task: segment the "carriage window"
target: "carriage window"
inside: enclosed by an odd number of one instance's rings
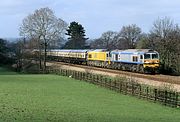
[[[138,57],[137,56],[133,56],[133,62],[137,62],[138,61]]]
[[[118,60],[118,54],[115,55],[115,60]]]
[[[109,57],[108,53],[107,55],[106,53],[106,57]]]

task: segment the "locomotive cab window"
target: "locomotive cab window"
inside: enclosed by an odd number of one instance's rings
[[[151,59],[151,58],[150,54],[144,54],[144,59]]]
[[[112,57],[112,55],[113,54],[109,53],[109,57]]]
[[[158,54],[152,54],[152,59],[158,59]]]
[[[92,55],[90,54],[89,53],[88,58],[92,58]]]

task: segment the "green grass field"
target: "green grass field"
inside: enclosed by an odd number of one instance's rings
[[[0,121],[6,122],[7,121],[15,121],[19,122],[23,121],[28,122],[41,121],[46,122],[46,121],[75,122],[98,121],[113,122],[117,121],[118,122],[180,122],[180,110],[160,105],[156,103],[149,102],[142,100],[129,96],[122,95],[118,93],[99,87],[95,85],[65,77],[54,75],[24,75],[11,72],[3,68],[0,68]]]

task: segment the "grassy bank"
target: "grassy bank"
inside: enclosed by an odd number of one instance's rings
[[[135,97],[126,96],[88,83],[75,80],[70,78],[53,75],[22,75],[11,72],[3,68],[0,68],[0,121],[52,121],[71,121],[76,122],[83,121],[81,122],[90,121],[108,121],[137,122],[141,121],[152,122],[178,122],[180,119],[180,110],[163,106],[134,98]]]

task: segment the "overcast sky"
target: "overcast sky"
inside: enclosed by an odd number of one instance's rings
[[[153,21],[159,17],[163,17],[167,16],[174,20],[175,23],[180,23],[180,0],[0,0],[0,38],[15,37],[19,37],[19,30],[18,32],[19,27],[22,22],[23,18],[24,18],[29,14],[34,12],[34,10],[44,7],[49,7],[54,11],[56,16],[64,20],[69,23],[73,21],[76,21],[83,25],[86,31],[87,37],[92,38],[96,38],[100,37],[103,32],[110,30],[115,31],[119,31],[123,25],[136,24],[141,27],[144,32],[148,32],[151,29]]]

